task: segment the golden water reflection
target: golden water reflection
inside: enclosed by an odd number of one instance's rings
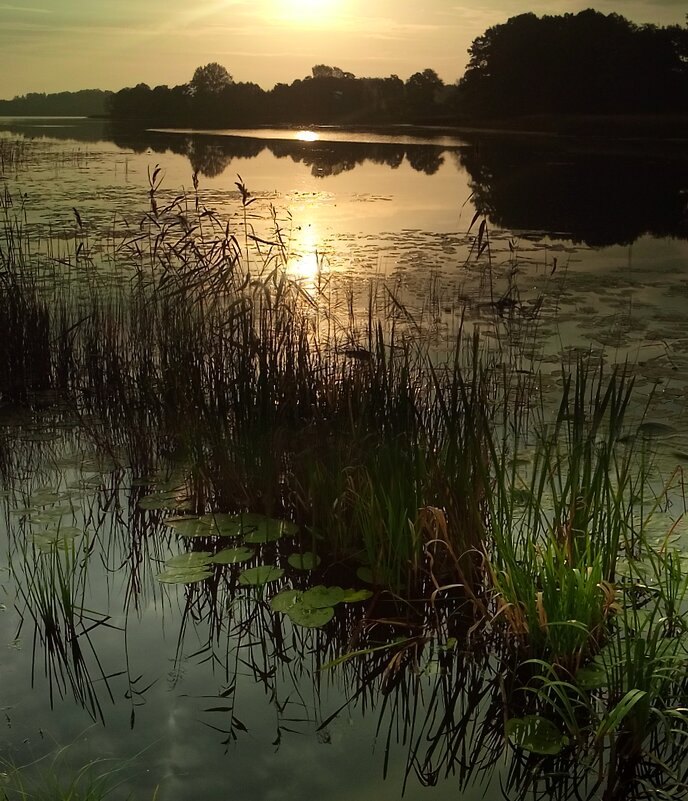
[[[323,272],[326,268],[325,261],[322,252],[322,238],[316,225],[310,223],[292,231],[291,254],[287,266],[287,270],[290,276],[302,282],[305,289],[315,289]]]
[[[300,141],[309,142],[317,141],[320,137],[316,132],[309,130],[300,130],[295,134],[295,138]]]

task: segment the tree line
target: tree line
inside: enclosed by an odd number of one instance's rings
[[[56,116],[102,116],[109,110],[108,102],[113,92],[96,89],[85,89],[74,92],[47,93],[30,93],[7,100],[0,100],[0,116],[22,115],[31,116],[37,115]]]
[[[359,78],[339,67],[322,64],[313,66],[311,75],[288,84],[280,82],[268,91],[251,82],[235,82],[226,67],[214,62],[197,68],[188,84],[151,86],[143,83],[110,94],[94,90],[56,95],[29,95],[0,103],[0,114],[100,114],[106,109],[113,119],[152,122],[159,124],[219,127],[265,124],[456,123],[539,114],[653,114],[688,110],[688,26],[636,25],[617,13],[605,14],[589,9],[576,14],[548,15],[522,14],[490,28],[472,42],[464,77],[447,86],[430,67],[415,73],[404,81],[395,74],[385,78]]]
[[[452,114],[453,87],[447,87],[434,70],[428,68],[413,75],[405,82],[395,75],[385,78],[358,78],[340,68],[321,64],[313,67],[311,75],[288,84],[279,83],[267,92],[255,83],[235,82],[223,65],[212,63],[197,69],[189,83],[173,87],[163,86],[150,87],[143,83],[114,94],[110,100],[110,113],[117,119],[153,119],[163,123],[226,126],[277,122],[297,124],[348,124],[364,122],[389,123],[412,121],[436,121]]]
[[[538,17],[531,13],[523,14],[490,28],[473,42],[469,50],[470,59],[460,85],[461,105],[475,115],[487,117],[548,113],[658,113],[688,110],[688,26],[636,25],[615,12],[608,16],[590,9],[576,14]]]

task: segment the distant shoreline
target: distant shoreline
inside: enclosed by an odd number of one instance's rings
[[[467,134],[473,135],[478,134],[514,137],[538,137],[544,139],[592,139],[623,142],[627,144],[658,141],[680,145],[688,145],[688,114],[654,115],[550,115],[544,114],[500,119],[489,119],[429,120],[425,122],[395,123],[359,123],[311,124],[304,122],[299,124],[275,122],[250,125],[231,125],[233,129],[259,130],[274,128],[293,130],[307,129],[315,131],[330,131],[343,130],[395,135],[444,136]],[[185,126],[163,125],[151,120],[140,120],[145,127],[171,129]],[[116,124],[131,124],[131,120],[126,121],[113,118],[105,118]],[[199,130],[212,131],[226,128],[204,128]]]
[[[326,124],[290,123],[279,122],[230,126],[232,130],[268,130],[273,128],[286,130],[343,131],[395,136],[403,135],[427,138],[488,136],[537,141],[570,147],[618,152],[661,154],[672,157],[688,158],[688,114],[624,115],[580,114],[562,115],[545,114],[493,119],[434,119],[405,123],[368,123],[362,122]],[[89,119],[127,128],[190,131],[211,135],[220,134],[228,128],[193,128],[151,118],[131,119],[120,119],[105,115],[87,116],[26,114],[22,115],[7,115],[6,119]]]

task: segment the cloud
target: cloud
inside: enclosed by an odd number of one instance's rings
[[[0,4],[0,11],[34,14],[50,14],[54,12],[51,9],[43,8],[20,6],[4,4]]]

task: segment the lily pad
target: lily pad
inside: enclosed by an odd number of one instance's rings
[[[172,557],[164,562],[167,568],[192,568],[207,566],[211,559],[211,553],[203,551],[182,553]]]
[[[253,544],[262,544],[276,541],[284,537],[292,536],[298,531],[298,527],[290,521],[279,520],[256,514],[246,514],[241,517],[242,529],[246,530],[248,528],[253,529],[245,536],[245,542]]]
[[[61,497],[58,491],[52,488],[42,488],[31,494],[29,500],[32,505],[44,505],[57,502]]]
[[[171,527],[181,536],[190,538],[199,537],[206,537],[211,536],[210,527],[196,518],[190,516],[179,518],[166,520],[165,525]]]
[[[38,512],[33,512],[26,518],[30,524],[39,525],[53,523],[59,518],[65,515],[72,513],[73,509],[70,507],[51,507]]]
[[[214,536],[235,537],[241,535],[243,530],[240,516],[223,513],[214,513],[204,515],[199,518],[199,522],[204,524],[210,529],[210,534]]]
[[[148,510],[181,509],[185,507],[185,500],[179,497],[178,493],[170,491],[165,492],[155,492],[141,497],[138,503],[139,509]]]
[[[290,589],[288,590],[283,590],[272,598],[270,602],[270,605],[273,611],[287,613],[299,602],[303,593],[299,590]]]
[[[239,584],[246,586],[261,586],[281,578],[284,574],[284,570],[271,565],[263,565],[246,569],[239,576]]]
[[[506,722],[506,734],[513,743],[524,750],[541,755],[555,755],[559,753],[564,745],[568,743],[568,738],[560,732],[556,726],[545,718],[533,715],[520,718],[512,718]]]
[[[209,562],[216,564],[221,564],[225,565],[241,563],[249,560],[254,556],[254,552],[252,549],[244,547],[236,547],[222,550],[210,558]]]
[[[646,437],[659,437],[666,436],[675,433],[676,429],[672,425],[657,421],[645,421],[639,425],[638,429],[640,433]]]
[[[31,538],[33,543],[39,551],[46,553],[56,548],[66,550],[71,544],[75,537],[81,533],[79,530],[72,527],[65,527],[65,529],[47,529],[41,532],[34,533]]]
[[[369,584],[373,584],[375,583],[372,569],[368,566],[362,566],[357,569],[356,574],[359,579],[364,582]]]
[[[301,600],[303,605],[312,609],[331,607],[342,601],[346,594],[342,588],[337,586],[329,587],[318,585],[304,592]]]
[[[308,571],[317,568],[321,561],[320,557],[312,552],[292,553],[288,558],[288,564],[295,569]]]
[[[306,628],[316,628],[324,626],[331,620],[334,615],[334,610],[332,606],[322,607],[309,607],[301,602],[297,602],[286,611],[287,615],[294,624]]]
[[[63,538],[68,539],[72,539],[80,535],[84,532],[80,528],[73,526],[64,526],[60,525],[57,529],[48,530],[43,534],[48,534],[52,531],[56,535]]]
[[[354,603],[367,600],[373,596],[373,592],[371,590],[363,589],[355,589],[351,588],[344,591],[344,597],[342,597],[341,602],[346,603]]]
[[[592,664],[579,669],[576,674],[576,681],[579,686],[585,689],[597,689],[606,686],[609,680],[607,672],[602,665]]]
[[[204,580],[212,575],[212,571],[202,566],[197,567],[185,568],[169,568],[155,576],[160,583],[178,584],[190,584],[200,582]]]

